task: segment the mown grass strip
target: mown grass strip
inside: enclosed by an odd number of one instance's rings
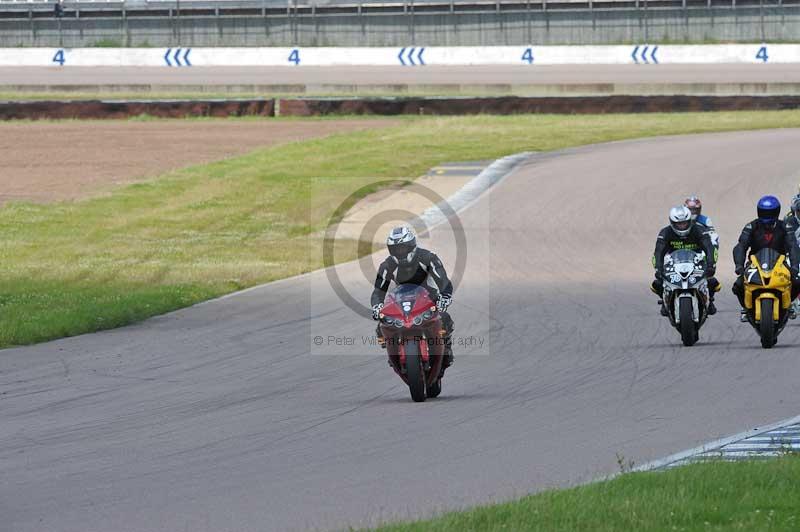
[[[800,531],[800,456],[789,455],[771,460],[754,460],[731,463],[718,461],[694,464],[662,472],[624,474],[614,479],[569,489],[548,491],[508,503],[481,507],[419,522],[394,524],[378,528],[378,532],[459,532],[530,531],[555,532],[580,531],[603,532],[632,531],[655,532],[690,531]]]
[[[355,190],[383,180],[412,178],[443,162],[491,159],[523,151],[544,151],[585,144],[649,136],[765,128],[800,127],[800,111],[726,113],[557,116],[535,115],[500,117],[488,116],[408,119],[394,127],[338,135],[259,150],[240,157],[172,172],[154,180],[123,187],[110,195],[82,201],[41,205],[20,202],[7,204],[0,211],[0,347],[25,344],[118,326],[246,287],[320,268],[321,231],[339,204]],[[356,246],[343,246],[336,259],[345,260],[356,256]]]

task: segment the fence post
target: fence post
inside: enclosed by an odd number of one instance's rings
[[[264,44],[268,46],[269,36],[269,31],[267,11],[266,4],[266,0],[262,0],[262,14],[264,26]]]
[[[217,29],[217,42],[219,46],[223,46],[223,29],[221,20],[219,12],[219,6],[215,6],[214,11]]]
[[[411,40],[411,44],[414,45],[416,44],[415,28],[414,5],[413,0],[411,0],[410,5],[410,22]]]
[[[29,7],[28,15],[30,26],[30,30],[31,46],[35,45],[36,36],[35,27],[34,21],[32,13],[32,11]]]
[[[293,0],[292,26],[293,29],[292,34],[292,42],[293,46],[297,46],[298,44],[299,27],[298,18],[298,7],[297,0]]]
[[[362,3],[363,2],[359,1],[358,8],[358,13],[360,25],[361,33],[361,43],[365,46],[369,44],[366,35],[366,24],[363,17],[362,8]]]
[[[127,13],[125,5],[123,3],[122,14],[122,35],[121,42],[123,47],[130,47],[130,35],[128,26]]]
[[[311,14],[314,25],[314,39],[313,46],[319,46],[319,22],[316,16],[316,2],[311,7]],[[360,4],[359,6],[359,12],[360,10]]]
[[[549,37],[550,24],[549,20],[549,16],[547,10],[547,0],[542,0],[542,8],[545,24],[545,40],[548,44],[550,42]]]
[[[532,17],[531,4],[531,0],[527,0],[527,44],[532,46]]]

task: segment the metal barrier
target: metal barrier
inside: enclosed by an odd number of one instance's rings
[[[188,9],[207,9],[217,7],[225,9],[281,8],[291,12],[312,11],[323,11],[327,8],[358,12],[365,9],[379,11],[410,13],[415,12],[500,12],[518,9],[550,10],[575,9],[629,9],[692,8],[728,8],[761,6],[767,8],[780,8],[785,6],[800,5],[800,0],[502,0],[490,1],[468,0],[409,0],[405,1],[369,0],[164,0],[68,0],[62,3],[67,7],[104,6],[119,8],[152,9],[166,9],[184,6]],[[56,0],[0,0],[0,6],[28,6],[53,5]]]
[[[66,0],[62,17],[54,17],[54,2],[0,0],[0,47],[41,46],[77,47],[88,46],[118,47],[189,46],[193,47],[312,46],[473,46],[535,44],[576,44],[724,42],[800,41],[800,0],[500,0],[493,2],[432,0],[399,2],[338,0],[209,0],[127,0],[118,3],[105,0]]]

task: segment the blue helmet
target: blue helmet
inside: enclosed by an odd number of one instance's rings
[[[758,218],[761,223],[768,224],[772,224],[776,222],[780,214],[781,208],[780,201],[774,196],[768,195],[762,197],[758,202],[757,206]]]

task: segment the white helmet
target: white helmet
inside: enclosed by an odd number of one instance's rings
[[[390,255],[396,259],[400,264],[407,264],[412,261],[416,253],[416,236],[411,228],[404,226],[398,226],[391,230],[386,242]]]
[[[796,216],[800,215],[800,193],[799,193],[792,198],[791,205],[791,207],[792,213],[793,211]]]
[[[684,237],[688,235],[691,230],[693,223],[693,219],[691,211],[684,205],[673,207],[670,211],[669,215],[670,225],[673,231],[678,235]]]

